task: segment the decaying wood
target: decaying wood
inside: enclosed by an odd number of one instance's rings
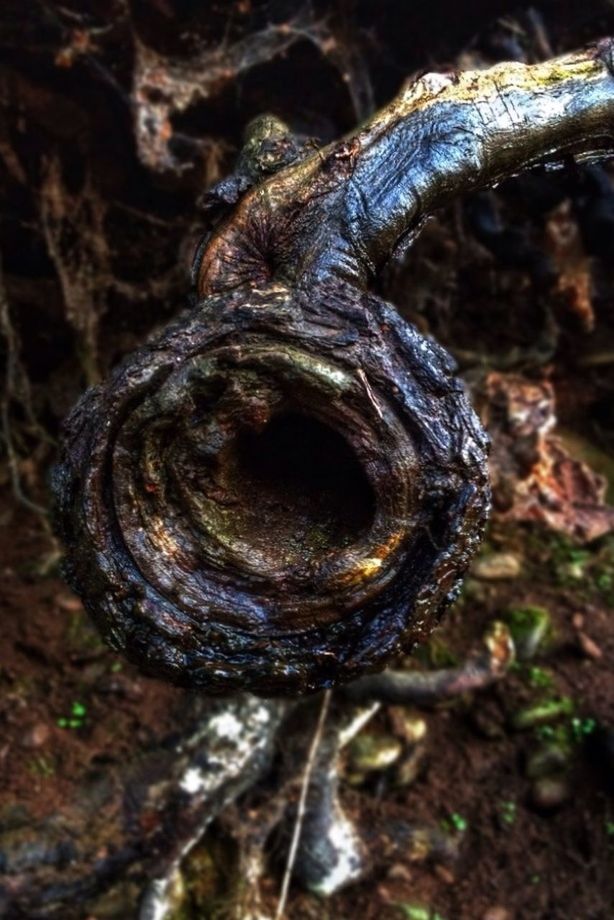
[[[504,64],[485,71],[425,75],[353,134],[315,153],[292,138],[279,121],[268,116],[253,123],[235,175],[222,182],[207,197],[213,228],[200,247],[193,272],[199,301],[169,329],[123,364],[104,386],[87,392],[66,423],[64,453],[55,478],[59,528],[68,548],[67,575],[110,642],[151,673],[212,693],[246,688],[262,694],[299,693],[353,680],[426,635],[455,593],[481,536],[489,504],[485,436],[444,351],[399,318],[393,308],[366,290],[369,280],[414,236],[430,212],[462,192],[487,186],[539,162],[556,162],[569,155],[589,162],[610,149],[614,127],[613,42],[605,39],[588,50],[536,65]]]
[[[594,540],[614,530],[614,509],[606,503],[607,479],[595,472],[584,462],[571,456],[563,439],[555,434],[557,418],[554,388],[547,380],[530,380],[518,375],[493,373],[486,378],[485,387],[487,403],[482,413],[486,424],[493,437],[494,448],[490,460],[490,472],[495,505],[500,520],[541,521],[551,529],[583,542]]]

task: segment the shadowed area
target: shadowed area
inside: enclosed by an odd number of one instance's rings
[[[375,500],[372,488],[352,448],[340,434],[319,420],[300,413],[288,412],[277,416],[259,433],[245,431],[240,434],[228,459],[224,477],[228,490],[236,504],[229,524],[237,538],[251,543],[281,567],[316,562],[322,554],[345,547],[359,540],[372,524],[375,508]]]

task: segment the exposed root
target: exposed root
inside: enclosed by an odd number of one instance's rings
[[[295,868],[295,875],[302,885],[317,894],[329,896],[365,877],[378,863],[390,860],[402,854],[411,861],[433,860],[447,862],[453,861],[458,855],[458,839],[436,827],[424,827],[382,817],[367,825],[354,821],[341,803],[339,761],[342,750],[361,730],[381,707],[377,701],[366,707],[345,709],[329,727],[321,742],[313,771]]]
[[[180,172],[190,167],[191,163],[182,163],[174,154],[170,142],[173,137],[177,138],[172,122],[173,116],[184,111],[197,102],[214,97],[225,86],[253,68],[283,55],[294,45],[302,41],[311,42],[338,69],[348,89],[356,118],[362,120],[373,112],[373,92],[368,72],[355,37],[348,34],[349,27],[345,24],[340,35],[336,35],[335,27],[316,17],[310,3],[306,4],[286,22],[273,23],[233,43],[222,43],[212,48],[207,48],[188,58],[167,57],[146,45],[138,36],[134,36],[136,54],[132,94],[136,140],[140,158],[151,170]],[[198,150],[202,143],[196,138],[181,135],[182,144]]]
[[[202,835],[207,825],[226,805],[255,783],[269,765],[275,736],[288,705],[242,696],[215,705],[203,699],[186,700],[183,732],[155,750],[141,753],[134,762],[88,783],[63,813],[37,822],[24,815],[22,824],[5,829],[0,836],[0,860],[3,870],[0,886],[0,916],[63,917],[83,916],[83,904],[127,875],[148,882],[140,908],[139,920],[157,920],[165,915],[180,862]]]
[[[104,229],[105,206],[96,194],[88,181],[81,193],[72,195],[63,183],[60,160],[56,155],[47,160],[40,201],[41,223],[50,256],[55,266],[62,290],[67,319],[77,334],[81,364],[88,384],[96,383],[100,378],[97,337],[99,320],[105,309],[105,301],[108,289],[101,283],[101,279],[110,277],[110,254]]]
[[[458,667],[429,672],[388,670],[378,674],[368,675],[349,684],[340,691],[352,701],[376,700],[385,703],[430,706],[475,690],[482,689],[503,678],[514,659],[514,646],[508,629],[503,623],[495,621],[484,637],[484,647],[471,655]]]
[[[14,400],[23,409],[27,425],[34,434],[49,440],[36,419],[32,405],[28,379],[19,359],[19,345],[16,332],[11,321],[9,304],[4,283],[2,264],[0,257],[0,333],[4,339],[6,349],[5,382],[0,398],[0,417],[1,435],[6,450],[7,462],[13,495],[19,503],[47,521],[48,512],[46,508],[30,498],[24,491],[19,467],[20,461],[14,438],[14,432],[10,416],[11,404]]]

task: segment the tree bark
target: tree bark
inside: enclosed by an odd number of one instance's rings
[[[251,126],[237,172],[208,195],[218,218],[196,257],[195,274],[198,302],[169,329],[126,361],[104,385],[87,392],[67,421],[63,456],[55,474],[58,527],[68,548],[67,575],[111,644],[151,673],[215,694],[244,688],[265,695],[303,693],[345,682],[377,668],[427,635],[452,597],[480,540],[489,507],[485,436],[446,353],[399,318],[393,307],[368,292],[366,283],[405,240],[412,239],[430,212],[461,193],[492,184],[539,162],[553,163],[568,155],[591,160],[611,148],[614,125],[613,43],[606,39],[584,51],[537,65],[503,64],[486,71],[422,76],[354,134],[313,154],[273,118],[259,119]]]

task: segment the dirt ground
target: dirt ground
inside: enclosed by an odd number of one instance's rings
[[[520,560],[519,576],[498,581],[470,578],[459,602],[413,666],[442,667],[458,660],[493,618],[504,618],[515,610],[538,607],[548,610],[552,627],[532,660],[518,663],[501,685],[421,714],[428,727],[417,775],[409,786],[400,785],[398,764],[357,778],[348,773],[343,798],[353,813],[369,824],[373,817],[445,827],[460,839],[460,858],[453,864],[415,864],[410,853],[379,859],[369,880],[326,901],[293,890],[287,916],[294,918],[442,918],[458,920],[519,918],[610,918],[614,908],[614,808],[611,797],[614,786],[614,682],[611,675],[614,652],[614,540],[606,537],[586,551],[537,527],[493,528],[482,558],[504,551]],[[102,645],[77,602],[57,576],[37,573],[51,548],[37,518],[10,504],[3,495],[2,559],[1,672],[2,771],[0,813],[5,823],[14,810],[26,808],[36,817],[60,811],[85,777],[110,767],[170,731],[181,692],[141,676]],[[233,853],[218,822],[191,855],[186,868],[187,891],[181,917],[221,917],[233,885]],[[553,804],[536,801],[535,782],[527,775],[532,756],[554,741],[565,750],[563,792]],[[399,736],[398,707],[387,707],[367,731],[383,740]],[[517,713],[545,701],[555,702],[553,715],[522,731],[516,726]],[[284,849],[272,845],[270,871],[264,883],[264,894],[274,909]],[[117,899],[95,917],[130,917],[128,904]],[[381,841],[373,841],[373,855],[386,851]]]

